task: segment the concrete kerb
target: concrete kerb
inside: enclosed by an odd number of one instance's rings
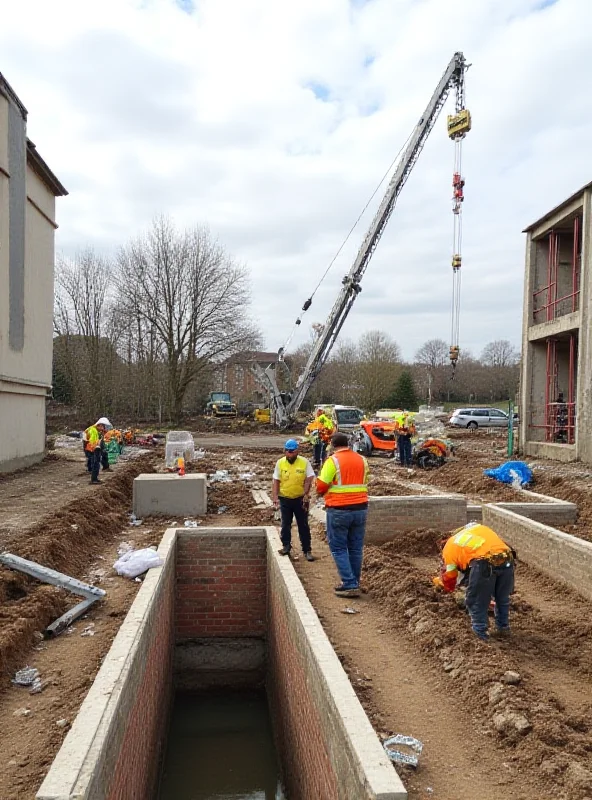
[[[150,610],[158,595],[168,570],[174,569],[174,548],[176,529],[170,529],[165,532],[158,550],[165,564],[149,571],[84,701],[72,726],[36,796],[36,800],[67,800],[106,797],[109,783],[103,778],[110,776],[113,765],[104,763],[121,708],[121,700],[127,689],[142,637],[146,632]],[[96,792],[89,794],[97,778]]]
[[[272,578],[279,575],[284,589],[283,593],[290,627],[299,629],[296,640],[305,642],[300,654],[306,662],[309,689],[315,697],[317,707],[324,709],[336,734],[328,738],[327,745],[331,753],[331,760],[337,766],[345,760],[353,769],[361,786],[365,787],[367,797],[379,800],[403,800],[408,797],[405,788],[384,751],[322,626],[290,561],[276,553],[281,543],[276,528],[267,528],[268,544],[268,562]]]
[[[182,477],[175,474],[150,473],[140,475],[133,480],[133,512],[139,519],[145,516],[172,515],[198,516],[207,514],[207,476],[202,473],[191,473]]]

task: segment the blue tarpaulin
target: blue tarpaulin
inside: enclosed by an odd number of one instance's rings
[[[522,486],[529,484],[532,480],[532,471],[527,464],[521,461],[509,461],[496,468],[483,470],[485,475],[507,484],[515,484]]]

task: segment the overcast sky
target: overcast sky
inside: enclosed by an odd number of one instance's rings
[[[477,355],[489,340],[504,338],[520,343],[525,227],[591,179],[592,105],[589,100],[592,71],[592,1],[586,0],[189,0],[0,0],[0,68],[29,111],[28,135],[71,194],[58,200],[58,249],[68,254],[88,245],[109,253],[149,225],[156,214],[167,213],[181,226],[205,222],[235,258],[250,268],[254,314],[270,351],[284,344],[302,305],[424,109],[454,51],[461,49],[472,66],[467,75],[467,105],[473,114],[473,129],[464,142],[463,165],[465,185],[461,346]],[[450,338],[453,146],[446,136],[445,116],[453,107],[449,100],[408,182],[363,281],[363,289],[341,334],[351,339],[370,329],[382,329],[398,342],[408,359],[427,338]],[[306,340],[311,323],[324,321],[381,196],[381,191],[318,293],[292,345]]]

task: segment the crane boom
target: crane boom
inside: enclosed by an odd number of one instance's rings
[[[454,87],[457,96],[456,113],[461,112],[464,101],[464,75],[467,68],[466,60],[461,52],[456,52],[450,61],[422,116],[419,120],[400,159],[383,198],[349,272],[343,279],[342,287],[324,326],[314,345],[304,369],[298,380],[294,391],[289,399],[278,389],[274,364],[264,370],[257,364],[254,368],[256,376],[270,394],[277,424],[281,427],[288,425],[300,407],[307,393],[329,356],[339,333],[361,288],[360,283],[396,204],[397,199],[419,156],[450,92]]]

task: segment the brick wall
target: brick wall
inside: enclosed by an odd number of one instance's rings
[[[484,505],[483,510],[483,522],[492,528],[506,541],[516,549],[519,558],[554,579],[565,583],[586,598],[592,600],[592,543],[588,542],[494,505]]]
[[[91,798],[95,800],[124,800],[153,797],[167,730],[167,721],[172,691],[172,655],[174,639],[175,531],[167,531],[158,550],[165,562],[162,568],[149,571],[92,685],[66,738],[36,796],[38,800],[67,800],[72,797]]]
[[[529,519],[551,526],[556,525],[566,525],[576,522],[578,512],[576,504],[566,502],[561,502],[557,503],[553,502],[539,503],[495,503],[497,507],[511,511]]]
[[[263,528],[236,528],[232,529],[217,529],[215,533],[205,530],[178,531],[177,546],[176,634],[177,643],[200,637],[263,637],[265,633],[266,603],[266,540]]]
[[[467,503],[464,497],[453,495],[417,496],[377,497],[370,497],[366,530],[366,542],[373,543],[387,541],[396,533],[416,530],[421,528],[436,527],[445,532],[453,530],[467,523]]]
[[[283,777],[289,798],[301,800],[405,800],[407,793],[381,746],[291,564],[275,552],[280,542],[276,532],[268,528],[268,655],[267,688],[278,751],[281,755]]]
[[[147,621],[141,652],[137,654],[131,679],[137,682],[133,698],[129,698],[127,711],[121,714],[121,721],[125,729],[116,757],[113,776],[106,797],[110,800],[127,800],[134,797],[151,797],[157,781],[165,746],[165,738],[168,728],[168,717],[172,696],[172,666],[174,615],[174,559],[171,560],[167,575],[153,604],[152,611]]]

